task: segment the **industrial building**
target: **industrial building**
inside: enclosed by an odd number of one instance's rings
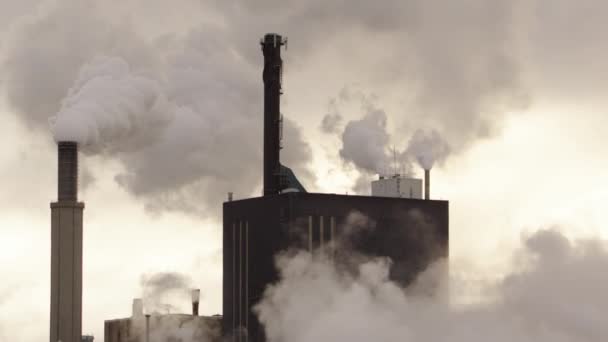
[[[132,316],[127,318],[120,319],[106,320],[104,326],[104,342],[178,342],[201,341],[212,342],[221,340],[222,333],[221,328],[221,316],[198,316],[198,301],[193,302],[193,310],[191,314],[150,313],[144,314],[144,307],[141,299],[134,299],[133,304]]]
[[[281,126],[280,102],[282,75],[281,47],[286,43],[282,36],[268,33],[261,42],[264,59],[264,136],[263,197],[224,202],[223,210],[223,333],[234,341],[260,342],[265,340],[263,328],[252,309],[263,297],[266,287],[279,279],[274,257],[280,252],[292,248],[300,248],[315,253],[326,250],[338,262],[354,253],[391,258],[390,278],[405,287],[433,261],[448,256],[449,224],[449,205],[447,201],[430,200],[429,188],[430,174],[426,172],[425,199],[422,199],[422,181],[396,176],[379,180],[372,184],[372,196],[354,196],[330,194],[307,193],[290,169],[280,164]],[[352,214],[364,218],[365,229],[350,230]]]
[[[299,181],[292,170],[280,163],[282,116],[280,110],[280,96],[282,92],[282,69],[281,49],[287,41],[279,34],[268,34],[260,41],[264,57],[264,124],[263,197],[233,200],[231,195],[223,205],[223,316],[204,317],[198,316],[198,300],[193,300],[193,314],[160,314],[144,312],[142,300],[134,300],[132,317],[105,321],[105,342],[130,342],[181,341],[202,339],[255,342],[265,342],[264,330],[252,309],[262,299],[267,286],[279,280],[274,258],[279,252],[291,249],[304,249],[312,254],[321,253],[337,263],[346,262],[353,253],[391,258],[389,275],[392,280],[405,287],[432,262],[449,255],[449,202],[430,199],[430,171],[425,171],[424,200],[422,194],[422,181],[397,175],[380,179],[372,183],[372,196],[354,196],[331,194],[309,193]],[[58,201],[51,204],[52,223],[51,274],[51,327],[50,342],[76,342],[81,340],[82,292],[82,217],[84,204],[77,200],[78,146],[73,142],[58,142]]]

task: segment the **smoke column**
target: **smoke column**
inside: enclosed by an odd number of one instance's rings
[[[174,312],[178,309],[170,303],[172,296],[182,299],[191,299],[191,279],[187,276],[179,273],[171,272],[164,272],[150,275],[144,275],[141,277],[142,297],[145,309],[147,313],[159,312],[165,314],[167,309]]]
[[[407,156],[412,156],[424,170],[431,170],[436,162],[443,162],[450,152],[450,149],[448,145],[438,132],[435,130],[426,131],[422,130],[417,130],[409,141],[408,146],[404,153]]]

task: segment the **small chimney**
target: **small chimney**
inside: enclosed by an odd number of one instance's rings
[[[192,295],[192,315],[194,316],[198,316],[199,314],[199,309],[200,293],[200,289],[193,289],[191,293]]]
[[[233,192],[228,192],[228,200],[229,202],[233,201]]]
[[[133,298],[132,311],[132,317],[139,317],[143,316],[143,302],[141,298],[135,298],[134,300]]]
[[[430,199],[430,171],[429,169],[425,169],[425,199],[428,200]]]
[[[150,314],[146,314],[145,317],[145,342],[149,342],[150,340]]]
[[[63,141],[58,143],[58,201],[71,201],[73,202],[77,201],[78,169],[78,146],[76,142],[67,142]]]

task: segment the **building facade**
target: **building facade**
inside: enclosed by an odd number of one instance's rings
[[[391,259],[390,279],[404,287],[411,283],[419,272],[423,270],[433,261],[448,256],[449,224],[448,202],[414,199],[291,192],[277,195],[227,202],[223,205],[223,333],[234,341],[264,341],[264,331],[252,309],[262,298],[266,287],[278,280],[278,273],[275,267],[275,256],[280,252],[295,247],[313,252],[329,248],[336,260],[345,259],[354,252],[376,257],[387,257]],[[359,219],[353,222],[352,215],[357,215]],[[363,229],[350,229],[353,224]]]

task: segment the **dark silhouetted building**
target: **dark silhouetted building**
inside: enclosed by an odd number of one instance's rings
[[[405,287],[433,261],[448,256],[449,224],[448,201],[421,200],[421,190],[417,189],[414,197],[414,186],[421,187],[419,183],[412,185],[411,196],[404,196],[398,183],[397,190],[400,198],[307,193],[292,171],[280,163],[280,154],[282,133],[281,124],[280,102],[282,75],[281,47],[286,44],[286,40],[278,34],[268,34],[260,41],[264,57],[263,81],[264,85],[264,128],[263,197],[229,201],[223,204],[223,333],[229,340],[241,342],[245,341],[260,342],[265,340],[263,328],[252,309],[262,298],[267,286],[277,281],[279,275],[275,265],[275,255],[295,247],[315,253],[329,253],[330,260],[348,265],[349,256],[356,253],[377,257],[388,257],[391,261],[389,273],[390,279]]]

